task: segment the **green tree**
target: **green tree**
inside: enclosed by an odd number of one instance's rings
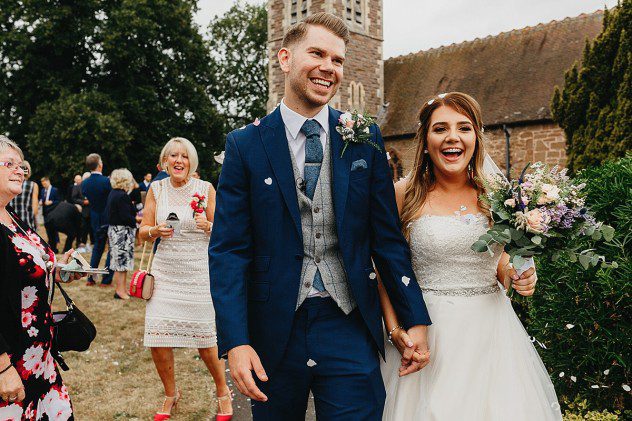
[[[61,95],[57,100],[40,104],[31,120],[31,129],[27,137],[28,150],[33,151],[29,159],[35,163],[40,174],[54,174],[64,180],[71,180],[73,175],[84,172],[84,160],[89,153],[96,152],[107,158],[108,172],[118,167],[129,167],[129,161],[125,152],[131,140],[129,129],[125,124],[123,116],[112,99],[102,93],[94,91],[82,93]]]
[[[230,130],[251,122],[257,117],[261,117],[266,114],[266,103],[268,95],[267,70],[268,63],[267,46],[267,13],[265,5],[246,4],[238,0],[224,16],[215,17],[209,25],[208,44],[214,64],[215,74],[214,79],[218,82],[212,90],[212,96],[218,107],[225,116]]]
[[[577,62],[566,74],[563,89],[556,87],[551,106],[553,118],[564,129],[567,139],[568,167],[573,171],[597,165],[606,160],[623,156],[632,146],[632,29],[632,0],[622,0],[612,11],[605,10],[602,33],[591,43],[587,41],[581,67]]]
[[[122,139],[94,134],[92,138],[111,143],[100,147],[108,169],[128,162],[136,176],[154,169],[161,148],[170,137],[183,136],[191,140],[199,150],[201,172],[213,167],[212,152],[222,148],[224,123],[209,96],[209,87],[214,86],[212,62],[209,52],[192,18],[196,10],[196,0],[0,0],[0,105],[0,129],[22,145],[29,137],[27,156],[39,156],[46,151],[66,147],[61,143],[71,141],[66,137],[58,137],[62,131],[54,131],[54,110],[58,110],[59,104],[69,104],[69,97],[84,106],[73,109],[77,113],[85,111],[87,120],[93,118],[95,113],[110,117],[120,130],[115,131]],[[104,107],[97,107],[94,98],[108,98]],[[82,156],[79,162],[64,162],[64,166],[75,167],[83,162]],[[78,122],[83,118],[79,114],[64,116]],[[49,169],[53,178],[61,170]],[[33,169],[36,174],[40,173],[38,161]],[[113,146],[126,148],[114,151]]]
[[[131,128],[132,142],[126,152],[137,174],[153,169],[157,161],[160,150],[169,138],[177,136],[186,137],[194,143],[198,151],[202,173],[213,165],[212,151],[220,149],[223,142],[223,123],[209,97],[208,87],[214,85],[210,56],[196,25],[191,21],[196,8],[196,0],[121,0],[109,11],[100,36],[102,54],[105,58],[99,85],[99,89],[106,93],[118,104],[127,126]]]

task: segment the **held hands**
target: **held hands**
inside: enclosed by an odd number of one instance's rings
[[[412,326],[407,332],[400,329],[392,334],[393,342],[402,355],[402,364],[399,370],[400,377],[419,371],[429,363],[430,359],[430,353],[427,341],[427,326],[423,325]]]
[[[228,353],[228,360],[231,376],[241,393],[257,401],[267,402],[268,398],[257,386],[252,375],[253,370],[261,382],[266,382],[268,379],[267,375],[255,350],[249,345],[242,345],[231,349]]]
[[[200,229],[206,232],[210,232],[210,231],[212,224],[207,218],[206,214],[203,212],[199,213],[195,213],[194,219],[195,219],[197,229]]]
[[[537,275],[533,267],[524,272],[522,275],[518,276],[517,271],[508,263],[505,267],[505,274],[503,282],[506,289],[511,285],[517,293],[523,296],[530,296],[534,294],[537,281]]]

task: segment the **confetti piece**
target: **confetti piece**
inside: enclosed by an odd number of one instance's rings
[[[272,184],[272,179],[269,177],[264,180],[265,184],[270,185]]]
[[[373,280],[376,279],[377,276],[375,272],[371,272],[369,276],[369,278]]]
[[[604,375],[608,375],[610,370],[608,369],[604,370],[603,373]]]
[[[253,120],[253,125],[255,126],[259,126],[260,122],[259,118],[255,118],[254,122]]]
[[[307,366],[309,367],[313,367],[317,365],[317,364],[314,360],[310,359],[307,362]]]
[[[391,158],[390,154],[388,151],[386,154],[387,160],[390,160]]]
[[[560,372],[559,375],[560,378],[564,377],[565,373],[564,372]]]
[[[575,325],[571,324],[567,324],[566,327],[567,329],[571,329],[575,327]]]
[[[408,286],[410,282],[410,278],[406,276],[403,276],[401,279],[405,286]]]
[[[592,385],[591,388],[593,389],[597,389],[601,387],[598,385]]]
[[[577,380],[578,379],[574,376],[570,376],[571,381],[576,382]]]
[[[625,384],[623,384],[622,387],[624,391],[629,392],[631,391],[631,387],[629,385]]]

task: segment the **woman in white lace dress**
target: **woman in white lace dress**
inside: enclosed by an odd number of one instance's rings
[[[226,382],[224,362],[218,359],[214,309],[211,296],[207,253],[215,204],[215,191],[210,183],[190,176],[198,167],[198,157],[194,146],[185,138],[173,138],[164,147],[160,156],[160,163],[170,177],[152,183],[147,195],[139,237],[146,241],[160,240],[156,250],[151,270],[155,278],[153,297],[147,302],[145,324],[144,345],[151,348],[152,357],[165,389],[165,399],[154,419],[158,421],[169,419],[171,410],[178,402],[180,394],[175,382],[173,347],[198,348],[200,356],[211,373],[217,388],[219,420],[229,420],[232,413],[231,394]],[[196,213],[191,205],[195,194],[205,196],[207,204],[205,212]],[[177,216],[177,222],[172,221],[172,215]]]
[[[549,376],[526,332],[513,310],[501,284],[512,287],[522,295],[533,294],[536,279],[533,267],[519,277],[510,265],[508,256],[500,248],[492,255],[472,251],[470,247],[488,228],[489,212],[478,199],[483,190],[481,180],[485,154],[482,136],[482,123],[479,104],[468,95],[455,92],[437,96],[423,106],[419,116],[420,126],[416,138],[419,142],[412,174],[395,186],[404,233],[410,242],[414,269],[433,323],[428,329],[428,343],[431,354],[430,363],[418,373],[399,377],[401,353],[406,346],[407,335],[398,325],[397,318],[384,291],[380,294],[384,311],[386,328],[395,346],[387,344],[386,359],[382,369],[387,395],[383,420],[474,420],[486,421],[525,420],[561,420],[560,408]]]

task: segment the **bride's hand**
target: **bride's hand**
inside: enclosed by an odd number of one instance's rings
[[[530,296],[534,294],[537,281],[537,275],[534,267],[527,269],[517,280],[512,281],[512,286],[517,293],[523,296]],[[512,268],[513,273],[517,275],[516,271]]]
[[[403,328],[397,328],[391,335],[391,341],[400,353],[402,356],[407,347],[412,347],[413,343],[409,336]]]

